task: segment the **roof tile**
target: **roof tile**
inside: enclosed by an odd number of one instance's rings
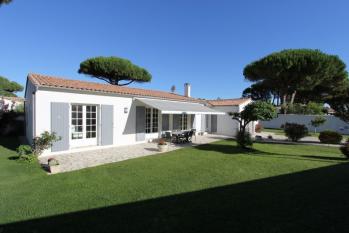
[[[133,88],[128,87],[105,84],[75,80],[71,80],[62,78],[30,73],[27,78],[35,85],[44,87],[63,88],[78,90],[90,91],[97,92],[112,93],[126,95],[142,96],[153,97],[162,99],[166,99],[184,101],[197,102],[198,100],[194,98],[187,97],[173,93],[166,92],[162,91]]]

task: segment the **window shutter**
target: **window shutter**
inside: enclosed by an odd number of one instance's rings
[[[113,124],[114,124],[113,120],[114,118],[113,109],[113,105],[101,105],[101,145],[112,145],[113,143],[113,134],[114,128]]]
[[[57,136],[61,137],[61,140],[58,141],[53,143],[51,149],[52,152],[55,152],[69,150],[69,110],[70,106],[69,103],[53,102],[51,104],[51,133],[55,132]]]
[[[141,106],[137,106],[136,109],[136,141],[144,141],[145,139],[145,123],[146,125],[145,118],[145,107]]]

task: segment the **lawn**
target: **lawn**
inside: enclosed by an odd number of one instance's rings
[[[11,159],[15,154],[16,142],[12,139],[0,138],[0,233],[13,232],[260,232],[343,232],[349,230],[349,165],[337,148],[299,145],[255,144],[255,150],[247,152],[240,150],[233,141],[226,140],[193,148],[188,148],[175,151],[72,172],[54,175],[47,175],[35,164],[25,164]]]

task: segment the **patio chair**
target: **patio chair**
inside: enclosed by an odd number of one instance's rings
[[[169,142],[173,142],[174,138],[172,134],[170,133],[172,132],[166,131],[165,133],[165,137],[164,138]]]
[[[192,130],[188,132],[187,132],[185,136],[186,138],[186,142],[189,142],[187,143],[192,142],[192,138],[194,131]]]
[[[186,142],[186,134],[184,133],[185,134],[180,133],[182,134],[176,134],[174,135],[175,143],[182,143]]]

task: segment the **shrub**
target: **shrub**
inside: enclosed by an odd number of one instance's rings
[[[20,145],[16,150],[16,151],[18,155],[18,156],[32,154],[32,148],[28,145]]]
[[[334,144],[338,144],[342,141],[343,137],[342,135],[337,132],[327,130],[329,131],[324,131],[320,133],[319,138],[319,139],[321,143]]]
[[[22,155],[18,157],[18,160],[26,162],[31,163],[37,160],[37,157],[33,154],[29,154],[27,155]]]
[[[261,133],[263,129],[263,127],[259,122],[257,125],[256,123],[255,130],[256,133]]]
[[[293,141],[293,142],[297,142],[300,139],[308,135],[308,130],[306,126],[301,124],[291,123],[286,123],[284,127],[284,131],[287,137]]]
[[[251,136],[250,133],[246,132],[244,133],[240,131],[239,131],[236,136],[236,140],[238,145],[243,148],[247,148],[252,146],[253,145],[253,141]]]
[[[345,155],[349,160],[349,138],[348,141],[344,144],[346,145],[341,146],[340,149],[344,156]]]
[[[14,110],[15,112],[20,113],[24,113],[24,104],[20,104],[16,106]]]
[[[47,131],[45,131],[45,132],[40,135],[42,136],[36,137],[33,140],[33,153],[37,156],[41,155],[43,151],[51,147],[53,142],[61,140],[61,137],[56,136],[56,134],[55,132],[51,133]]]
[[[32,149],[29,145],[21,145],[16,149],[18,156],[18,160],[27,162],[32,163],[30,162],[36,161],[36,158],[34,154],[33,156]]]

